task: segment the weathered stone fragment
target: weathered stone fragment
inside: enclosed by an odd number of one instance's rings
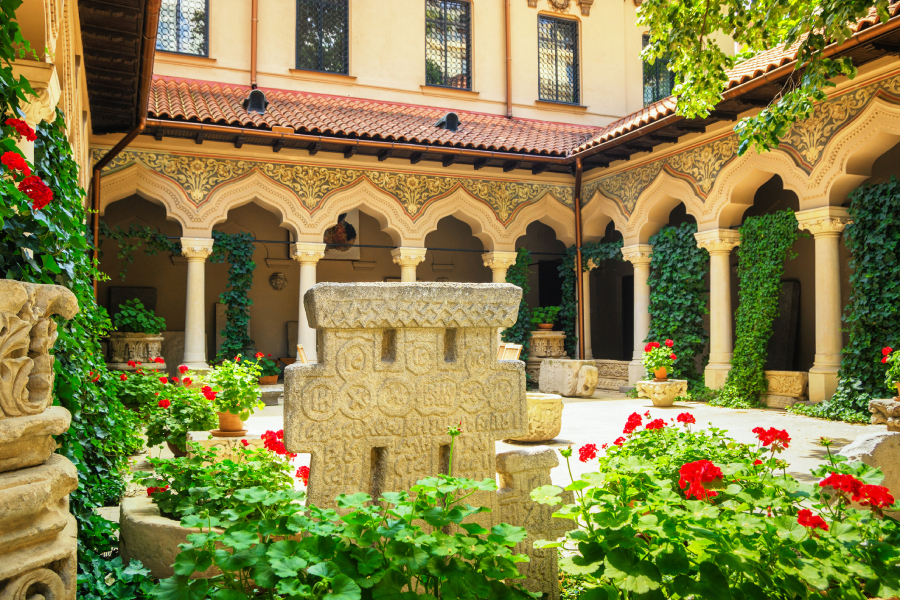
[[[540,372],[540,392],[548,394],[558,394],[564,397],[591,397],[595,392],[598,381],[598,372],[593,360],[546,359],[541,363]]]
[[[665,381],[645,380],[639,381],[635,383],[635,387],[638,391],[639,397],[650,398],[654,406],[661,407],[673,406],[676,397],[687,395],[687,380],[665,380]]]
[[[70,413],[63,407],[52,407],[41,414],[0,420],[0,473],[42,464],[52,455],[58,445],[52,436],[61,434],[68,430],[71,419]]]
[[[527,392],[528,430],[526,435],[510,439],[511,441],[526,442],[545,442],[553,439],[560,434],[562,424],[561,420],[563,408],[562,397],[557,394],[546,394]]]
[[[900,432],[881,432],[883,433],[866,434],[858,437],[850,444],[841,449],[839,454],[846,457],[851,462],[862,462],[870,466],[880,468],[884,475],[884,479],[881,485],[887,487],[895,497],[900,497]],[[886,512],[886,514],[894,518],[900,518],[900,512]]]
[[[870,401],[869,406],[869,410],[872,414],[871,421],[872,424],[886,424],[888,432],[900,432],[900,402],[892,399],[880,399]]]

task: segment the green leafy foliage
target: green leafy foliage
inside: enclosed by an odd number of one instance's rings
[[[226,326],[222,333],[224,339],[217,356],[217,360],[229,359],[242,354],[246,356],[254,355],[253,340],[248,336],[249,308],[252,304],[249,294],[253,280],[253,273],[257,264],[252,260],[254,238],[248,233],[229,234],[219,231],[212,231],[214,242],[210,262],[219,263],[227,261],[229,265],[228,280],[228,289],[220,295],[220,301],[225,304]]]
[[[152,256],[164,251],[174,254],[180,254],[180,244],[147,226],[142,226],[132,223],[126,231],[119,226],[109,227],[102,219],[100,223],[101,247],[104,238],[116,241],[119,248],[117,256],[122,265],[119,275],[120,279],[125,280],[127,270],[133,262],[135,252],[145,247],[144,252]]]
[[[648,378],[655,378],[655,372],[661,368],[666,368],[666,377],[670,376],[674,377],[674,372],[673,368],[676,360],[672,356],[677,356],[674,352],[674,340],[668,339],[663,343],[654,341],[647,344],[642,355],[642,359]]]
[[[165,319],[156,315],[154,311],[149,309],[145,308],[140,300],[135,298],[119,305],[120,311],[115,315],[114,322],[116,330],[123,332],[127,332],[153,334],[157,335],[165,329]]]
[[[530,289],[528,285],[528,270],[530,262],[530,252],[524,248],[518,248],[516,262],[507,271],[506,282],[519,286],[522,290],[522,298],[519,305],[517,321],[513,326],[504,330],[502,334],[502,340],[507,343],[523,345],[519,360],[526,361],[528,354],[531,334],[530,319],[530,310],[525,298]]]
[[[877,469],[828,454],[829,461],[811,472],[816,481],[838,472],[870,498],[882,497],[884,504],[873,502],[871,510],[860,510],[851,501],[850,486],[836,487],[802,483],[785,473],[786,464],[776,455],[791,442],[787,432],[754,430],[760,439],[759,445],[741,444],[727,437],[727,432],[713,428],[695,434],[691,430],[692,415],[685,413],[678,418],[685,426],[660,425],[651,415],[632,415],[640,424],[598,459],[598,468],[583,474],[566,488],[574,493],[575,503],[565,504],[558,486],[544,486],[531,492],[533,501],[556,507],[555,518],[571,519],[576,526],[561,544],[553,540],[536,542],[536,547],[562,547],[560,566],[566,578],[585,591],[579,597],[585,600],[632,600],[678,598],[701,600],[738,599],[794,600],[801,598],[863,599],[869,597],[890,597],[900,591],[900,530],[896,521],[885,517],[882,511],[898,507],[879,485],[883,477]],[[579,452],[587,462],[592,457],[583,449]],[[776,441],[764,437],[774,432]]]
[[[678,97],[678,113],[688,118],[704,118],[720,101],[728,81],[726,71],[742,60],[783,45],[787,47],[797,44],[797,65],[802,65],[802,70],[793,72],[791,84],[770,105],[757,115],[741,120],[736,127],[740,140],[740,154],[752,147],[762,151],[775,148],[794,122],[810,116],[816,103],[825,99],[827,89],[836,85],[832,80],[839,76],[855,77],[856,71],[849,56],[826,57],[821,53],[828,44],[844,42],[853,33],[849,25],[866,16],[873,6],[877,8],[880,19],[887,22],[889,1],[825,0],[809,0],[794,2],[742,2],[738,0],[719,0],[701,3],[672,3],[665,0],[646,0],[638,10],[638,26],[649,29],[651,38],[641,57],[646,61],[668,59],[676,81],[674,92]],[[723,50],[732,40],[743,49],[738,55],[730,56]],[[727,44],[718,40],[729,39]]]
[[[163,388],[155,398],[156,402],[150,402],[146,425],[147,445],[151,447],[167,442],[182,451],[187,450],[187,433],[193,431],[206,431],[214,429],[218,422],[216,413],[211,402],[195,387],[187,387],[181,382],[172,381],[165,385],[160,384]]]
[[[82,568],[77,577],[77,597],[81,600],[106,600],[113,598],[120,600],[141,600],[149,597],[154,586],[149,569],[144,568],[140,561],[132,560],[129,565],[125,565],[120,557],[107,559],[92,553],[90,555],[80,557]]]
[[[900,183],[893,177],[889,183],[859,187],[850,196],[849,216],[852,222],[846,226],[844,233],[845,244],[851,254],[849,275],[851,295],[843,316],[849,340],[842,350],[838,389],[831,400],[807,407],[794,406],[793,411],[819,417],[856,422],[869,422],[868,404],[870,400],[884,397],[894,390],[885,387],[885,365],[881,363],[882,347],[900,347],[900,279],[896,276],[900,267]]]
[[[215,410],[219,412],[228,412],[239,415],[242,420],[246,420],[255,409],[261,409],[265,406],[260,400],[259,378],[261,369],[259,362],[263,354],[258,353],[255,361],[249,360],[243,360],[239,354],[230,359],[226,359],[214,367],[204,378],[217,391],[214,403]]]
[[[260,377],[273,376],[277,376],[281,374],[281,371],[275,361],[271,359],[271,353],[267,357],[259,358],[260,373]]]
[[[559,306],[550,306],[548,307],[537,307],[533,309],[530,321],[532,326],[536,327],[540,324],[555,324],[559,313],[561,309]]]
[[[740,228],[740,245],[738,249],[739,304],[736,314],[736,341],[730,370],[725,385],[716,398],[710,402],[714,405],[736,407],[756,406],[768,387],[764,372],[767,355],[767,345],[772,333],[772,324],[778,312],[778,301],[785,261],[795,257],[790,248],[801,235],[793,211],[788,209],[776,213],[748,218]]]
[[[646,342],[670,339],[677,341],[677,358],[669,376],[688,380],[691,389],[702,384],[702,370],[697,370],[697,358],[702,356],[701,365],[706,365],[707,357],[704,353],[709,340],[703,321],[704,315],[708,314],[705,277],[709,269],[709,257],[706,251],[698,247],[694,234],[698,230],[695,223],[686,223],[678,226],[665,226],[648,241],[653,247],[651,259],[651,270],[648,282],[650,289],[650,326]]]
[[[568,248],[558,270],[562,283],[562,299],[558,321],[566,335],[565,344],[567,355],[574,358],[577,354],[578,343],[577,326],[577,304],[576,287],[577,281],[575,269],[576,254],[576,248],[573,246]],[[582,248],[582,265],[584,271],[588,271],[588,266],[592,261],[594,265],[598,265],[605,260],[623,260],[621,252],[623,241],[618,240],[611,242],[599,242],[584,244]]]

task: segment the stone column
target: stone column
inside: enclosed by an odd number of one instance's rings
[[[304,303],[305,294],[317,283],[317,262],[325,256],[326,243],[295,243],[294,247],[293,258],[300,263],[300,288],[298,330],[298,342],[303,346],[307,359],[311,363],[317,363],[317,338],[315,329],[310,327],[308,318]],[[294,352],[298,354],[296,349],[288,349],[289,352]]]
[[[832,206],[796,212],[800,228],[812,232],[815,242],[815,299],[816,321],[816,352],[813,366],[809,373],[809,397],[811,402],[815,403],[830,399],[836,390],[842,345],[841,317],[842,313],[839,245],[841,233],[849,221],[849,216],[845,208]]]
[[[492,283],[505,283],[508,269],[515,264],[517,256],[517,252],[508,252],[495,251],[482,254],[484,266],[492,269]],[[503,330],[501,327],[498,331],[498,344],[502,342],[502,334]]]
[[[182,254],[187,260],[187,281],[184,350],[183,364],[187,366],[192,370],[208,371],[210,367],[207,363],[205,324],[205,261],[212,252],[214,240],[210,238],[180,238]]]
[[[394,263],[401,266],[401,282],[416,282],[416,269],[417,265],[424,261],[427,249],[425,248],[400,247],[391,251]]]
[[[593,261],[588,261],[588,270],[583,274],[582,281],[583,320],[584,336],[585,360],[593,360],[592,347],[591,320],[590,309],[591,305],[590,294],[590,274],[595,266]]]
[[[733,348],[730,254],[732,250],[740,244],[740,235],[737,230],[725,229],[717,229],[694,234],[699,246],[710,253],[710,296],[709,300],[710,320],[710,359],[705,371],[705,384],[712,389],[722,389],[731,367]]]
[[[644,341],[649,333],[650,319],[649,309],[650,297],[650,288],[647,282],[649,277],[652,246],[645,244],[622,247],[623,258],[633,264],[634,270],[634,345],[633,358],[629,366],[629,385],[645,378],[646,372],[642,360]]]
[[[16,76],[25,76],[37,96],[28,96],[26,101],[19,101],[19,107],[24,113],[24,120],[31,129],[36,129],[38,123],[45,121],[52,122],[55,118],[55,110],[61,95],[61,89],[55,65],[51,64],[32,61],[17,61],[13,67],[13,71]],[[16,144],[29,162],[34,163],[34,142],[28,141],[23,137]]]

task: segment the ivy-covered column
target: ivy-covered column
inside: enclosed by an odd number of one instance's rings
[[[796,216],[801,230],[807,230],[813,234],[815,242],[815,282],[816,350],[814,364],[809,373],[809,397],[811,402],[815,403],[830,399],[837,388],[842,346],[839,243],[841,234],[849,220],[848,212],[844,208],[831,206],[798,212]]]
[[[210,238],[181,238],[181,253],[187,260],[187,283],[185,325],[184,351],[183,364],[195,371],[210,370],[207,361],[205,326],[205,262],[212,252],[214,240]]]
[[[304,304],[304,298],[307,291],[317,283],[317,262],[324,257],[326,247],[325,243],[294,243],[293,259],[300,263],[300,286],[298,332],[298,341],[303,347],[307,360],[311,363],[317,363],[317,340],[316,331],[310,327]],[[293,351],[299,355],[296,349],[289,349],[289,352]]]
[[[634,288],[634,346],[633,359],[629,366],[629,383],[632,384],[644,378],[646,372],[642,360],[644,342],[648,334],[650,326],[650,315],[649,311],[650,299],[650,288],[648,284],[652,251],[652,246],[647,244],[622,247],[622,255],[625,260],[632,263],[634,268],[633,284]]]
[[[400,265],[401,269],[401,282],[413,282],[417,281],[416,270],[418,264],[424,261],[427,250],[426,248],[400,247],[391,251],[394,263]]]
[[[710,317],[710,348],[709,361],[704,374],[706,386],[712,389],[720,389],[724,386],[731,364],[733,353],[733,345],[730,256],[732,250],[740,244],[740,232],[724,228],[694,234],[699,247],[708,251],[710,256],[710,295],[709,299]]]

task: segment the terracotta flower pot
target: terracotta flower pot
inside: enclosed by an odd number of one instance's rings
[[[897,382],[895,382],[895,385],[897,389],[897,395],[894,399],[900,401],[900,381]]]
[[[537,325],[538,329],[543,330],[552,330],[555,324],[551,323],[543,323]]]
[[[219,427],[219,431],[224,432],[238,432],[244,430],[243,422],[237,414],[226,412],[218,412]]]
[[[272,385],[277,384],[278,379],[278,375],[271,375],[269,376],[265,376],[259,377],[258,383],[261,385]]]
[[[184,457],[188,454],[186,450],[181,450],[176,446],[167,440],[166,443],[169,449],[172,453],[174,457]]]
[[[654,371],[655,379],[657,381],[667,381],[667,367],[660,367]]]

